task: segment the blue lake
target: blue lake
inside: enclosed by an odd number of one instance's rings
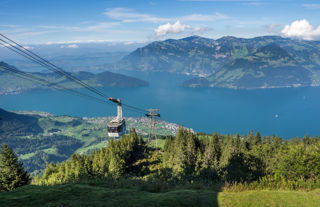
[[[282,137],[287,138],[299,136],[302,137],[307,133],[310,135],[320,135],[320,87],[271,89],[253,90],[241,90],[210,88],[185,88],[180,85],[183,81],[191,78],[190,76],[155,72],[148,73],[138,72],[126,72],[121,73],[140,78],[149,81],[150,85],[146,87],[134,88],[105,88],[99,89],[109,96],[121,98],[124,103],[146,109],[151,108],[159,108],[162,119],[170,122],[174,122],[192,128],[198,132],[212,133],[216,131],[223,134],[234,133],[247,134],[250,130],[259,131],[264,135],[270,135],[275,134]],[[90,117],[99,116],[114,116],[116,113],[116,106],[97,103],[82,97],[75,96],[59,91],[39,90],[24,94],[0,96],[0,107],[9,110],[37,110],[49,112],[59,115],[86,116]],[[131,111],[124,110],[124,116],[142,116]]]

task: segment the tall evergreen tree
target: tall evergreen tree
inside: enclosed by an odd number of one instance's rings
[[[214,132],[212,141],[213,143],[214,150],[215,156],[216,161],[219,162],[221,155],[221,148],[219,139],[219,135],[215,132]]]
[[[239,133],[237,133],[235,137],[235,141],[234,145],[236,149],[237,152],[239,153],[241,150],[241,139]]]
[[[303,142],[308,145],[309,144],[311,144],[311,140],[308,134],[306,134],[303,138]]]
[[[255,145],[261,144],[262,143],[262,139],[260,133],[261,132],[256,132],[256,134],[253,139],[254,140],[253,143]]]
[[[25,171],[21,162],[19,162],[17,157],[14,153],[8,146],[4,144],[0,152],[0,191],[9,191],[29,183],[30,181],[30,177],[26,171]]]

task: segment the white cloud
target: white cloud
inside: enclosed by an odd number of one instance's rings
[[[3,47],[7,47],[18,46],[16,44],[12,44],[12,46],[9,44],[0,42],[0,46]]]
[[[281,24],[272,23],[274,24],[269,24],[265,25],[265,27],[269,33],[276,33],[280,31],[277,31],[278,29],[281,25]]]
[[[125,44],[123,45],[131,45],[136,43],[133,41],[128,41],[123,43]]]
[[[1,24],[0,23],[0,27],[5,27],[14,28],[18,26],[16,25],[2,24]]]
[[[82,31],[92,31],[96,32],[105,31],[107,29],[109,29],[115,26],[117,26],[121,24],[118,22],[101,22],[101,23],[94,25],[83,28],[80,28],[77,30]]]
[[[74,49],[79,48],[79,46],[75,44],[70,44],[72,45],[61,45],[60,48],[73,48]]]
[[[74,31],[78,32],[78,31],[97,32],[105,32],[106,30],[114,27],[120,25],[120,22],[101,22],[88,26],[81,26],[83,27],[75,26],[57,26],[53,25],[47,26],[35,26],[38,28],[51,30],[51,29],[67,31]]]
[[[218,12],[214,14],[192,14],[180,17],[176,17],[164,18],[155,16],[148,14],[138,13],[131,9],[127,8],[115,8],[111,9],[106,9],[105,15],[112,19],[117,20],[128,23],[133,22],[146,22],[157,23],[162,22],[179,21],[177,20],[186,21],[199,21],[197,22],[214,21],[223,19],[227,19],[228,17]]]
[[[220,12],[217,12],[213,15],[196,14],[193,14],[179,18],[180,19],[183,21],[201,21],[205,22],[206,21],[214,21],[218,20],[227,19],[228,17],[224,15],[219,13]]]
[[[15,47],[13,46],[17,47],[19,45],[12,43],[8,44],[6,43],[2,43],[1,42],[0,47]],[[27,45],[24,46],[22,47],[28,50],[32,50],[36,48],[32,46],[25,46]]]
[[[32,25],[28,26],[20,25],[14,25],[0,24],[0,31],[21,42],[30,43],[36,43],[35,42],[52,44],[52,42],[57,43],[61,42],[69,45],[72,44],[76,44],[79,42],[88,42],[92,41],[97,42],[120,41],[148,41],[143,38],[148,38],[152,35],[153,38],[164,36],[168,34],[177,34],[187,30],[190,34],[196,33],[198,34],[209,30],[208,25],[213,22],[231,18],[218,12],[206,13],[190,13],[185,15],[175,16],[159,16],[150,12],[140,13],[133,9],[127,8],[107,8],[104,12],[106,20],[104,21],[85,21],[77,24],[67,25],[69,24],[47,25]],[[129,24],[126,23],[155,23],[158,24],[151,29],[149,27],[143,27],[143,25],[138,27],[124,27]],[[194,24],[194,27],[189,26]],[[142,29],[135,29],[137,28],[144,28]]]
[[[303,7],[311,9],[320,9],[320,4],[303,4]]]
[[[31,46],[22,46],[26,49],[29,50],[33,50],[35,48]]]
[[[205,34],[203,33],[213,30],[213,28],[207,27],[196,27],[194,28],[193,29],[193,33],[201,34]]]
[[[38,36],[59,32],[55,30],[41,31],[37,31],[31,28],[18,28],[20,29],[15,29],[6,31],[2,31],[3,33],[13,35],[17,37],[27,37]]]
[[[70,41],[63,41],[53,42],[49,42],[43,43],[46,45],[61,44],[68,44],[83,43],[107,43],[112,41],[110,40],[74,40]],[[65,47],[67,46],[62,46]]]
[[[268,4],[266,2],[256,1],[246,1],[248,2],[243,2],[243,5],[254,6],[260,6]]]
[[[104,14],[108,16],[109,18],[117,20],[120,20],[124,22],[150,22],[155,23],[169,21],[171,20],[167,18],[161,18],[147,14],[143,14],[135,12],[134,11],[134,10],[126,8],[115,8],[111,9],[106,9],[106,11]]]
[[[191,25],[183,24],[178,20],[173,24],[169,23],[162,25],[161,25],[156,29],[154,31],[155,35],[158,37],[164,36],[168,34],[175,34],[183,32],[187,29],[191,29],[193,27],[189,26]]]
[[[289,25],[286,25],[281,32],[281,34],[285,37],[295,38],[307,40],[320,40],[320,26],[319,26],[316,28],[309,23],[306,19],[301,19],[303,20],[298,20],[293,22]]]

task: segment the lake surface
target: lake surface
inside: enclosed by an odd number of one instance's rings
[[[270,135],[275,134],[282,137],[287,138],[299,136],[302,137],[307,133],[310,135],[320,135],[320,89],[319,87],[248,90],[218,89],[220,88],[185,88],[180,85],[183,81],[191,78],[190,76],[164,73],[149,72],[149,73],[124,71],[120,73],[134,76],[149,81],[150,85],[147,87],[133,88],[105,88],[99,89],[109,96],[121,98],[123,103],[147,109],[150,108],[159,108],[162,120],[180,124],[192,128],[198,132],[214,133],[214,131],[225,134],[233,133],[247,134],[250,130],[259,131],[264,135]],[[39,110],[53,113],[57,115],[85,116],[89,117],[100,116],[114,116],[116,113],[116,106],[97,103],[82,97],[75,96],[59,91],[38,90],[24,94],[0,96],[0,107],[9,110]],[[124,109],[124,116],[143,116],[136,113]]]

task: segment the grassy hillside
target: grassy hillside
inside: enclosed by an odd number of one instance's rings
[[[162,192],[154,192],[146,191],[138,187],[124,188],[115,188],[109,187],[106,183],[101,185],[83,184],[67,184],[51,186],[41,186],[29,185],[10,192],[0,192],[0,200],[1,206],[10,207],[20,206],[41,207],[45,206],[50,207],[65,206],[63,207],[95,206],[95,207],[104,206],[130,207],[131,206],[139,207],[146,206],[169,206],[176,207],[180,206],[227,207],[243,207],[248,206],[257,207],[276,207],[280,206],[287,207],[317,207],[320,202],[320,193],[319,189],[310,192],[296,191],[254,191],[232,192],[221,192],[213,190],[182,189],[178,189]]]

